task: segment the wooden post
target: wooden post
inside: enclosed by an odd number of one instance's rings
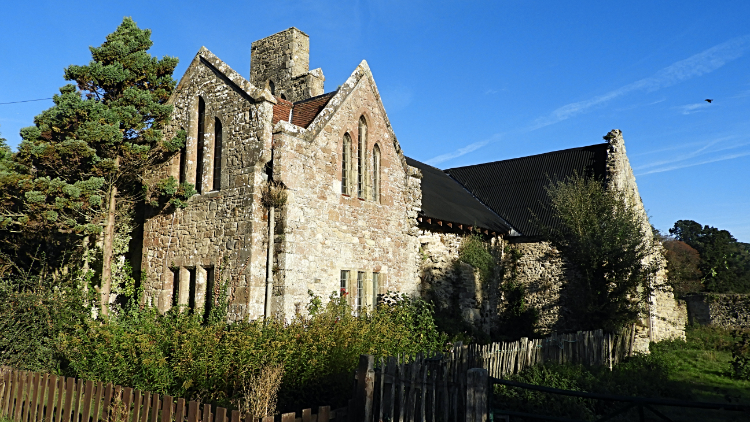
[[[472,368],[467,371],[466,415],[465,422],[488,422],[489,386],[488,373],[486,369],[480,368]]]
[[[373,413],[372,410],[374,390],[374,356],[370,355],[361,355],[357,371],[357,385],[355,394],[354,413],[350,419],[354,422],[371,422]]]

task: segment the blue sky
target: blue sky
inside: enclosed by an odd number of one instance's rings
[[[241,74],[249,77],[250,42],[295,25],[311,38],[311,68],[323,68],[328,92],[343,82],[363,58],[368,61],[404,153],[443,169],[599,143],[610,129],[622,129],[642,198],[655,226],[665,231],[681,218],[729,230],[738,240],[750,243],[750,3],[746,1],[630,1],[626,2],[580,1],[499,1],[495,2],[383,1],[239,1],[235,2],[123,1],[31,1],[6,3],[0,19],[3,35],[0,41],[0,103],[51,97],[64,82],[63,67],[90,61],[88,46],[101,44],[125,16],[132,16],[140,27],[153,30],[152,54],[177,56],[181,61],[175,73],[178,79],[201,46],[205,46]],[[0,105],[0,132],[15,147],[19,141],[18,129],[33,124],[33,116],[52,105],[50,100]]]

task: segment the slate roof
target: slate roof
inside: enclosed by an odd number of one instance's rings
[[[441,170],[405,156],[408,165],[418,168],[422,173],[422,216],[448,222],[487,229],[498,232],[507,233],[510,228],[501,218],[471,195],[466,189]]]
[[[549,202],[546,189],[551,181],[563,180],[576,172],[583,175],[604,178],[606,170],[607,151],[610,144],[605,143],[583,147],[563,150],[525,157],[469,166],[448,169],[444,171],[462,185],[478,199],[524,236],[537,236],[543,233],[536,221],[544,225],[554,225],[555,223],[548,206]]]
[[[289,121],[290,111],[291,109],[291,123],[302,128],[307,128],[313,121],[318,114],[327,104],[337,91],[332,92],[293,103],[289,101],[276,97],[277,103],[273,108],[273,113],[272,124],[276,124],[279,120]]]

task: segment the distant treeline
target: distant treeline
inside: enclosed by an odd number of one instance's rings
[[[737,241],[728,231],[706,225],[704,226],[692,220],[678,220],[669,231],[670,236],[661,236],[668,262],[669,279],[677,294],[682,295],[689,293],[704,291],[719,293],[750,293],[750,244]]]

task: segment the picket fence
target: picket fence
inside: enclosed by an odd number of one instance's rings
[[[155,393],[143,392],[132,388],[47,374],[15,370],[4,366],[0,371],[0,416],[15,422],[219,422],[274,422],[274,415],[259,419],[247,416],[243,418],[240,412],[197,402]],[[304,409],[298,418],[294,412],[280,415],[281,422],[346,422],[348,409],[331,410],[329,406],[320,406],[317,414],[313,414],[311,409]]]
[[[549,362],[558,363],[573,363],[591,366],[609,366],[610,369],[625,357],[633,353],[634,327],[627,327],[616,333],[604,333],[603,330],[587,331],[565,334],[554,334],[544,339],[531,339],[525,338],[512,342],[501,342],[484,345],[474,345],[468,346],[468,356],[470,368],[487,368],[490,377],[500,378],[521,372],[525,368]]]
[[[518,341],[466,346],[458,342],[446,353],[420,354],[412,356],[400,356],[377,359],[370,355],[362,355],[355,377],[356,383],[351,414],[357,422],[395,421],[400,422],[427,421],[434,422],[475,420],[477,416],[486,413],[489,394],[487,377],[500,378],[517,373],[530,366],[551,362],[560,363],[578,363],[591,366],[614,365],[632,353],[633,331],[631,327],[614,334],[605,333],[601,330],[562,334],[555,334],[543,339],[531,339],[523,338]],[[478,368],[484,369],[483,375],[477,372]]]

